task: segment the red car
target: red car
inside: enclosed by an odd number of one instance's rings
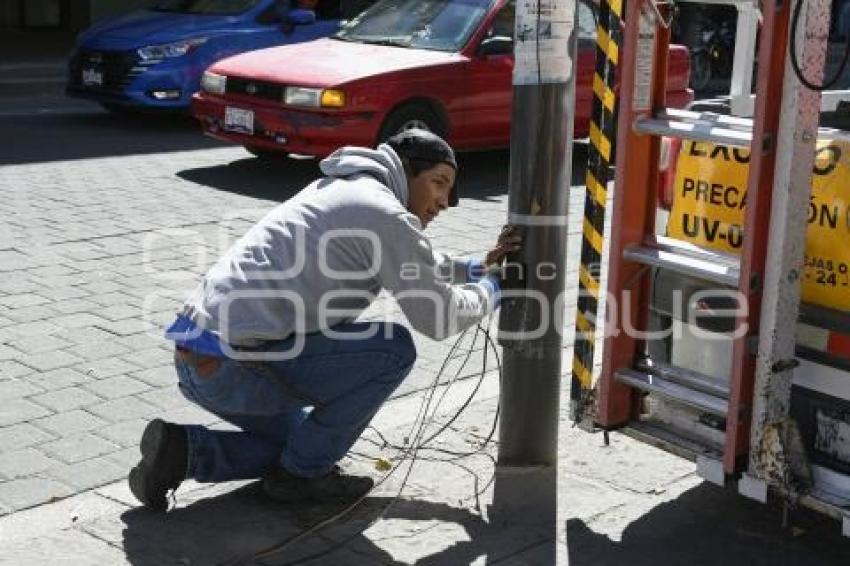
[[[508,146],[510,133],[515,0],[380,0],[329,38],[246,53],[214,63],[204,75],[201,91],[194,96],[192,108],[207,135],[241,144],[257,155],[272,151],[324,157],[342,145],[372,146],[400,130],[412,127],[424,127],[442,135],[459,150]],[[592,82],[595,66],[596,17],[590,4],[579,3],[577,81],[575,137],[587,136],[592,103]],[[688,87],[690,66],[687,48],[674,45],[669,57],[667,106],[683,107],[694,98]]]

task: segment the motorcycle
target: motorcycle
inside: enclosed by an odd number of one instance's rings
[[[730,77],[734,59],[735,37],[734,21],[724,19],[720,21],[714,20],[712,26],[700,32],[698,44],[691,47],[691,64],[690,87],[696,91],[701,91],[706,89],[714,78]]]

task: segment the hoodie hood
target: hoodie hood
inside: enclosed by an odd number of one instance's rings
[[[376,149],[348,146],[339,149],[320,162],[320,169],[327,177],[342,178],[360,174],[367,174],[376,178],[390,189],[403,206],[408,207],[409,193],[407,179],[402,161],[393,149],[386,144],[382,144]]]

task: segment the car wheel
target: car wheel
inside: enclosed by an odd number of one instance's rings
[[[707,88],[712,78],[711,60],[707,51],[700,51],[692,54],[691,59],[691,64],[690,87],[696,91],[701,91]]]
[[[446,126],[440,117],[436,115],[434,111],[422,104],[410,104],[399,107],[389,114],[381,128],[378,141],[383,142],[397,133],[416,128],[427,130],[444,137],[446,133]]]
[[[255,146],[245,145],[244,148],[250,153],[261,160],[268,161],[279,161],[287,157],[287,153],[262,148]]]

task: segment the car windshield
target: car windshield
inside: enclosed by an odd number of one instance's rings
[[[379,0],[370,8],[345,24],[334,37],[342,40],[444,51],[456,51],[463,47],[488,11],[494,0]]]
[[[155,11],[191,14],[238,14],[250,9],[258,4],[263,0],[161,0],[150,9]]]

